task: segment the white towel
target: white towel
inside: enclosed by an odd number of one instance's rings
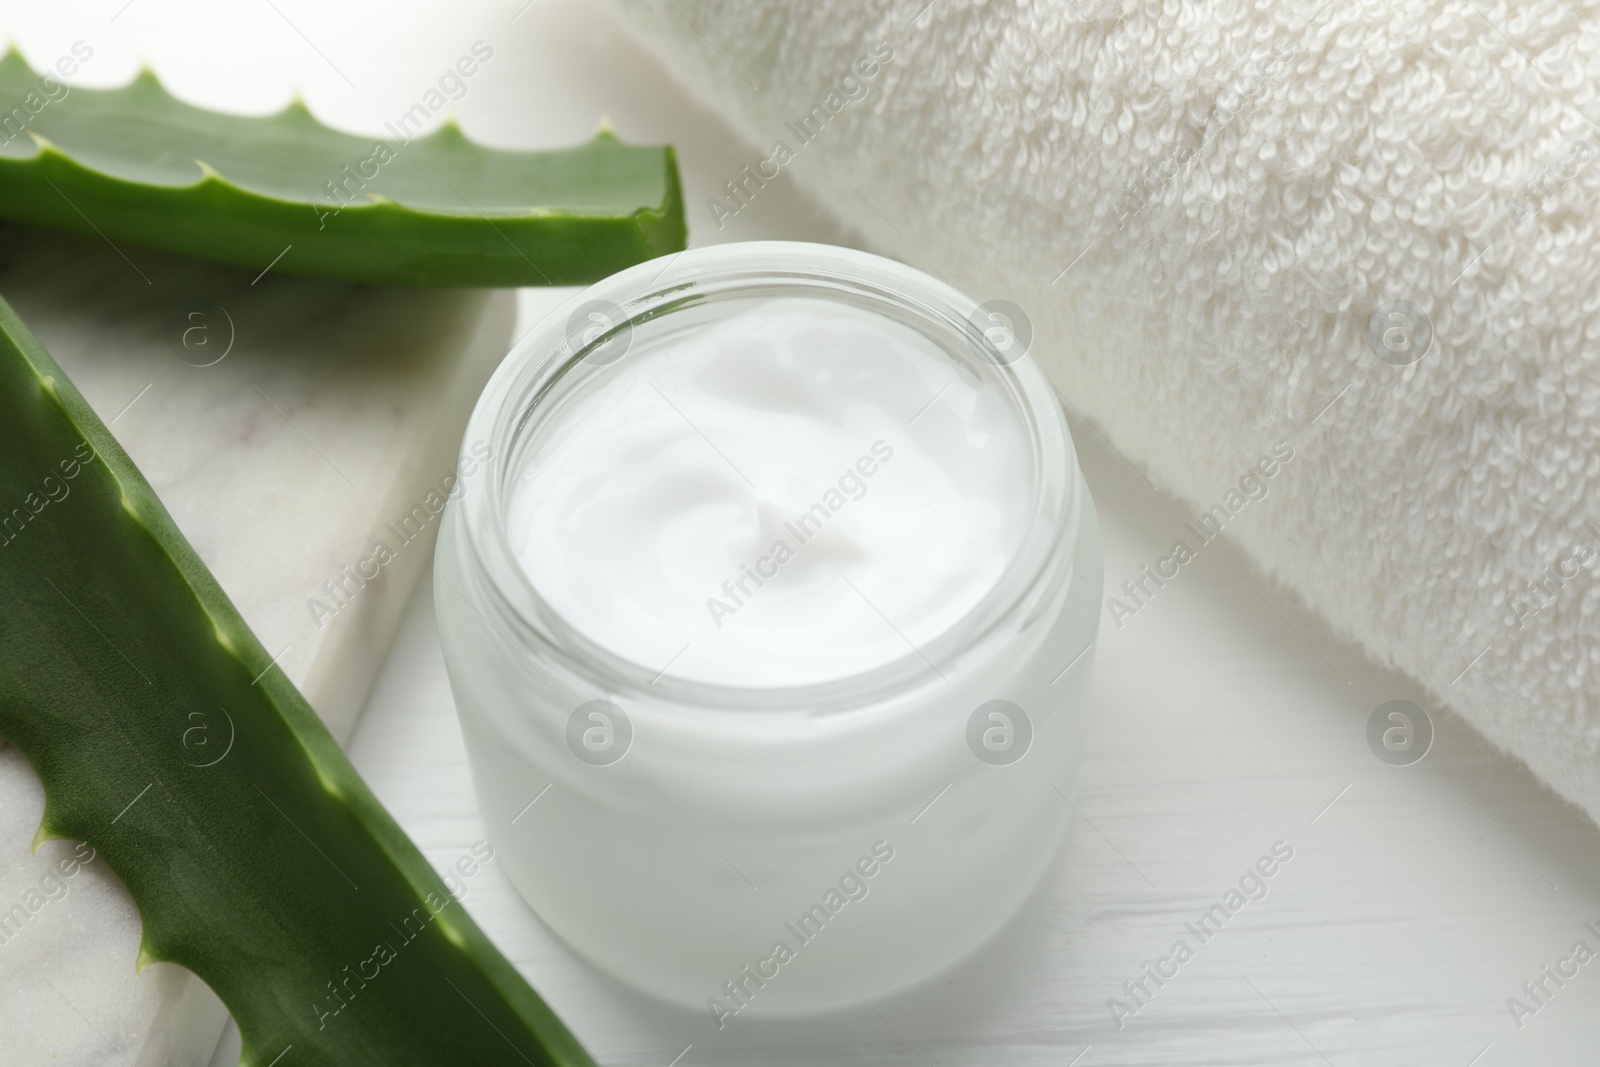
[[[1197,510],[1225,503],[1217,519],[1254,560],[1380,661],[1399,666],[1568,798],[1600,820],[1600,618],[1600,360],[1600,93],[1600,3],[1530,0],[1513,8],[1472,0],[1372,0],[1189,4],[1094,0],[805,0],[618,0],[626,23],[751,142],[750,162],[715,203],[690,205],[699,228],[758,211],[765,181],[786,172],[882,251],[939,274],[977,298],[1014,301],[1031,320],[1033,350],[1068,397],[1157,479]],[[1226,495],[1279,440],[1296,455],[1267,498],[1231,514]],[[1107,574],[1106,627],[1125,625],[1156,596],[1118,590],[1127,575]]]

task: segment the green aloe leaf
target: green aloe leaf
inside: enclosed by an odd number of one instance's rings
[[[0,682],[0,735],[17,745],[40,775],[47,795],[40,836],[88,841],[130,889],[144,922],[141,960],[170,960],[200,975],[232,1011],[244,1036],[244,1064],[313,1065],[592,1065],[592,1061],[553,1013],[491,944],[356,774],[318,718],[256,640],[123,450],[7,304],[0,300]]]
[[[0,215],[244,266],[391,284],[495,286],[584,284],[685,245],[686,229],[675,157],[671,147],[628,146],[604,131],[585,144],[550,153],[489,150],[466,140],[452,122],[427,137],[406,139],[410,125],[378,140],[343,134],[324,128],[298,103],[271,117],[234,117],[193,107],[172,98],[148,72],[116,91],[69,88],[50,75],[38,75],[13,51],[0,58]]]

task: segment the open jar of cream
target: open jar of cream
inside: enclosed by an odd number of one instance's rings
[[[629,269],[585,291],[535,327],[500,366],[476,407],[462,449],[461,483],[442,528],[435,573],[439,629],[488,832],[513,882],[549,927],[595,964],[633,986],[707,1011],[720,1028],[744,1013],[784,1013],[855,1002],[930,974],[980,944],[1013,913],[1039,880],[1067,823],[1085,721],[1083,693],[1096,636],[1102,571],[1096,519],[1054,391],[1002,316],[905,265],[847,249],[796,243],[745,243],[698,249]]]

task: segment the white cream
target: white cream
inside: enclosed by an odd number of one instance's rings
[[[531,444],[505,510],[509,544],[538,593],[564,619],[591,640],[634,663],[687,680],[746,687],[790,686],[854,675],[912,654],[956,623],[992,588],[1023,538],[1034,475],[1026,427],[1007,399],[920,334],[883,315],[838,302],[792,297],[751,301],[737,312],[631,352],[565,401]]]

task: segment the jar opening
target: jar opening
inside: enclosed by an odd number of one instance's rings
[[[763,243],[711,247],[632,268],[585,291],[537,325],[497,371],[468,433],[490,438],[493,456],[481,484],[464,497],[467,541],[486,566],[490,598],[518,635],[612,693],[633,687],[690,692],[701,704],[800,703],[886,685],[935,684],[1020,605],[1077,525],[1077,464],[1055,394],[1006,323],[949,287],[894,262],[831,246]]]

